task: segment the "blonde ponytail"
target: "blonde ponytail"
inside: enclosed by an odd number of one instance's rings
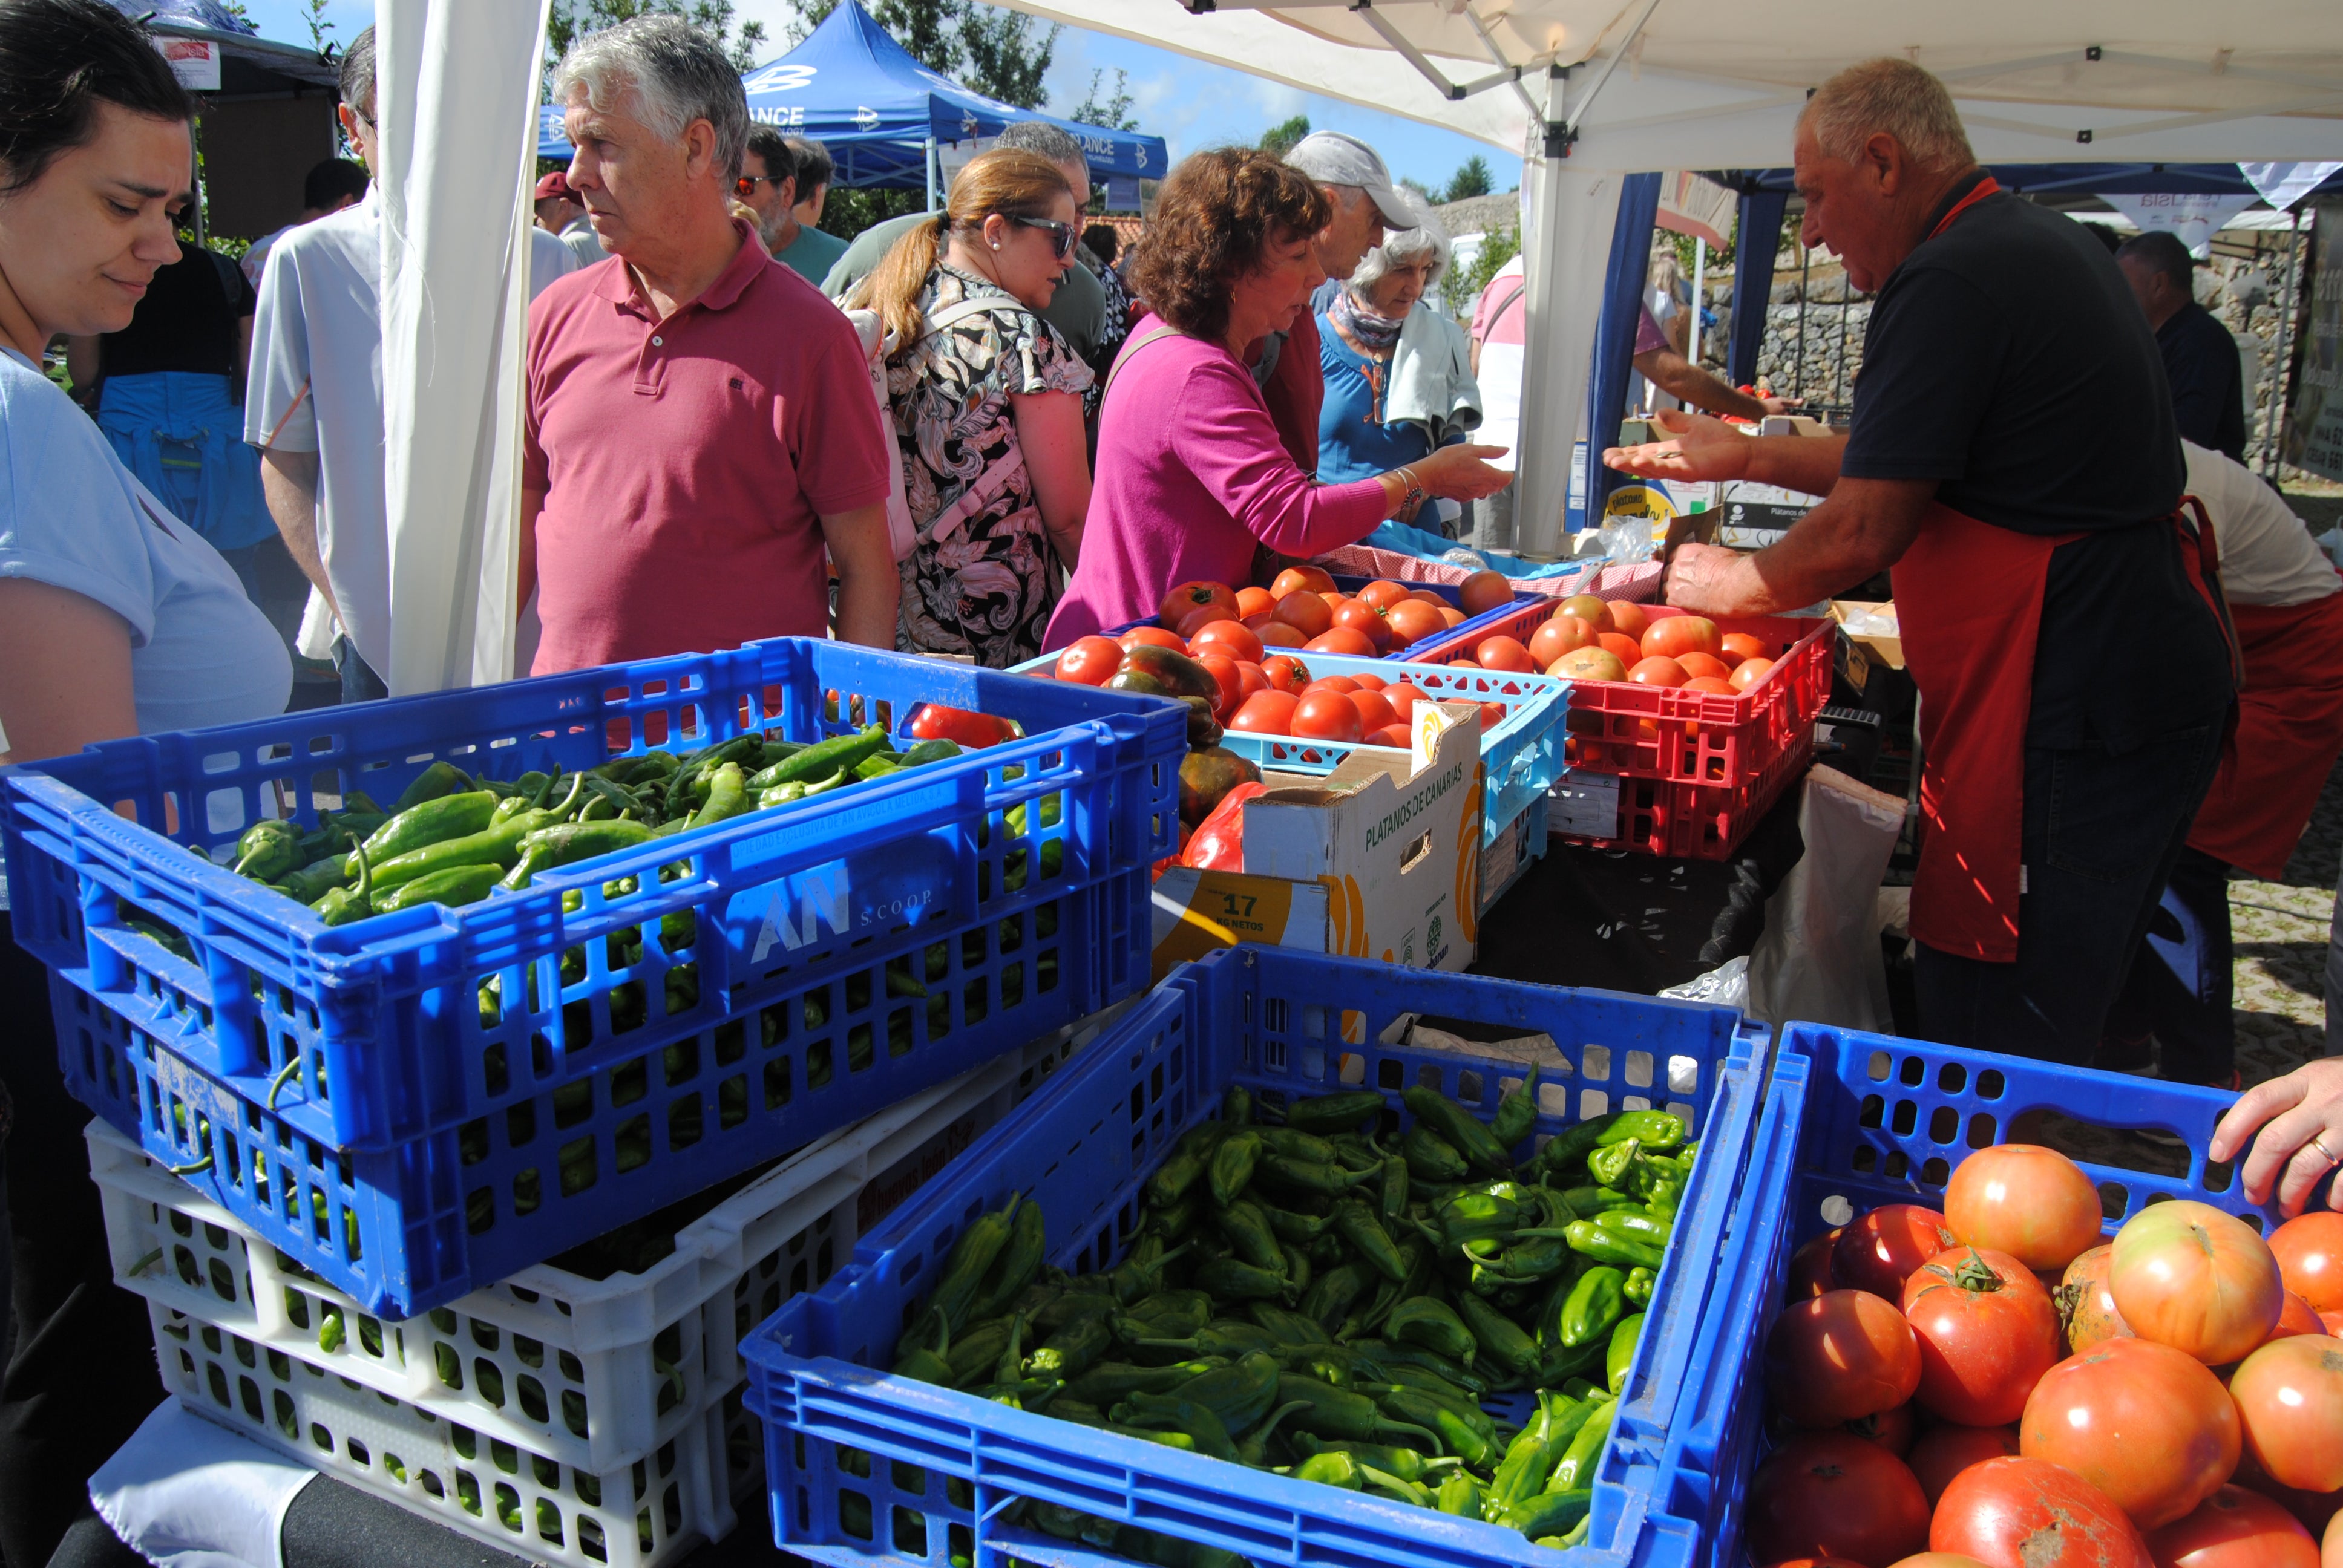
[[[971,160],[953,181],[946,210],[910,228],[846,297],[846,307],[875,309],[900,353],[924,335],[925,321],[917,303],[944,248],[944,236],[951,231],[977,231],[991,214],[1043,217],[1059,194],[1071,195],[1070,184],[1059,167],[1035,153],[1015,149],[997,149]]]

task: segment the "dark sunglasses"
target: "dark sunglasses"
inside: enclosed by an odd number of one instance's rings
[[[1004,215],[1019,225],[1045,232],[1051,236],[1055,257],[1061,262],[1071,260],[1080,241],[1080,235],[1073,226],[1061,221],[1017,215]]]
[[[735,190],[737,196],[744,200],[753,196],[757,184],[779,184],[778,180],[769,176],[742,176],[736,178]]]

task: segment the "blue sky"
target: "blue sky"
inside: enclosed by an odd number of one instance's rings
[[[1459,165],[1476,153],[1487,158],[1499,191],[1518,185],[1521,159],[1453,133],[1299,91],[1286,85],[1105,35],[1069,27],[1061,35],[1047,85],[1051,110],[1062,112],[1084,99],[1094,69],[1105,69],[1110,88],[1117,67],[1127,72],[1141,130],[1165,136],[1173,160],[1203,146],[1257,139],[1262,130],[1298,113],[1308,116],[1313,127],[1341,130],[1359,136],[1379,148],[1398,176],[1411,176],[1437,191]],[[306,8],[298,0],[246,0],[247,11],[264,35],[293,42],[307,42]],[[735,0],[741,18],[762,20],[778,55],[792,10],[788,0]],[[372,21],[373,0],[327,0],[326,14],[344,41]]]

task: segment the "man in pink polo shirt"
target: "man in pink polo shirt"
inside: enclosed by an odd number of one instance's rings
[[[576,156],[568,176],[611,258],[562,278],[533,301],[529,320],[523,487],[523,594],[535,580],[544,628],[534,673],[735,646],[759,637],[825,635],[831,629],[825,550],[838,578],[835,634],[843,640],[893,647],[899,583],[886,522],[888,448],[855,329],[809,283],[770,260],[750,226],[730,216],[728,198],[740,169],[749,124],[740,79],[712,43],[680,19],[652,15],[588,35],[569,51],[554,81]]]

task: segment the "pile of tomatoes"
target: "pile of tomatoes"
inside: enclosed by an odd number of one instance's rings
[[[1473,574],[1459,586],[1456,604],[1431,589],[1383,579],[1369,582],[1353,596],[1338,589],[1331,574],[1314,566],[1285,568],[1267,588],[1232,588],[1221,583],[1190,582],[1173,588],[1159,608],[1156,626],[1186,640],[1214,620],[1234,620],[1254,633],[1265,647],[1375,658],[1440,638],[1469,618],[1512,603],[1512,588],[1502,575],[1488,570]]]
[[[2100,1194],[2079,1167],[2053,1150],[2012,1143],[1975,1151],[1954,1172],[1940,1211],[1906,1204],[1884,1205],[1805,1245],[1792,1261],[1790,1299],[1765,1343],[1765,1382],[1775,1449],[1755,1472],[1745,1526],[1753,1563],[1864,1568],[2317,1568],[2343,1560],[2343,1214],[2306,1214],[2264,1239],[2251,1226],[2212,1206],[2181,1200],[2150,1203],[2102,1244]]]
[[[1564,599],[1525,642],[1509,635],[1493,635],[1480,640],[1468,658],[1447,660],[1448,664],[1518,673],[1541,672],[1578,681],[1618,681],[1730,696],[1746,692],[1773,669],[1782,649],[1750,633],[1724,631],[1707,618],[1579,595]]]

